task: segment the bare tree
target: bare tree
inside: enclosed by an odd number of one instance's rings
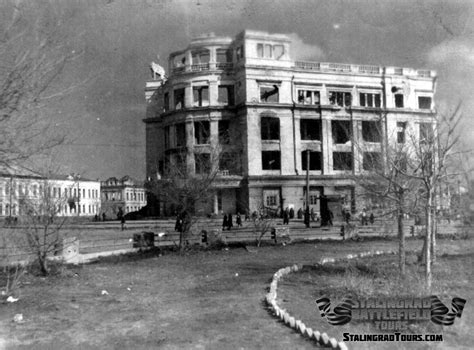
[[[0,3],[0,165],[7,166],[24,162],[25,160],[49,150],[65,142],[65,136],[52,128],[49,108],[86,80],[76,83],[67,78],[69,66],[83,53],[73,46],[79,33],[72,34],[67,25],[75,16],[77,10],[70,4],[61,4],[46,0],[35,1],[9,0]]]
[[[192,228],[202,216],[209,213],[208,205],[213,202],[216,191],[216,184],[221,175],[226,175],[218,166],[227,160],[225,173],[229,171],[229,165],[236,165],[238,161],[236,159],[237,155],[233,151],[232,146],[226,147],[219,144],[209,148],[209,153],[194,153],[195,169],[188,169],[189,165],[187,161],[190,155],[186,149],[177,150],[173,154],[169,154],[166,160],[164,172],[160,179],[153,179],[147,183],[148,190],[154,194],[161,202],[167,204],[167,209],[172,211],[177,217],[179,224],[177,228],[180,233],[179,248],[183,250]]]
[[[65,208],[70,207],[68,194],[72,191],[66,191],[63,195],[55,180],[40,180],[38,187],[28,196],[21,198],[19,203],[20,209],[24,214],[22,219],[24,225],[21,229],[25,235],[27,243],[38,264],[41,274],[46,275],[50,272],[48,261],[51,256],[61,252],[64,235],[64,227],[67,222],[68,218],[64,213],[66,212]],[[70,187],[74,187],[74,183]]]

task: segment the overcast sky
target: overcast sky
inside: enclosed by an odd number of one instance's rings
[[[296,59],[434,69],[438,72],[438,90],[435,102],[439,105],[453,106],[460,100],[464,101],[465,120],[463,130],[465,140],[474,139],[474,124],[471,112],[474,108],[474,24],[473,13],[474,1],[433,1],[317,0],[260,0],[256,1],[220,0],[103,0],[99,1],[81,1],[78,6],[77,16],[70,23],[71,32],[79,34],[76,45],[85,52],[75,64],[76,73],[81,76],[94,78],[67,98],[57,111],[57,125],[68,130],[74,141],[57,150],[55,159],[62,164],[64,172],[78,172],[90,178],[102,178],[129,175],[143,180],[145,175],[145,125],[142,121],[145,114],[144,85],[150,77],[149,64],[160,56],[160,64],[166,67],[169,53],[186,47],[192,37],[213,31],[216,35],[234,36],[244,29],[251,29],[290,34],[294,40],[293,53]]]

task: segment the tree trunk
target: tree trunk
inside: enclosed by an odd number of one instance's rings
[[[432,191],[428,191],[427,205],[426,210],[426,232],[424,248],[425,264],[425,276],[426,286],[429,291],[431,288],[432,277],[431,264],[431,245],[432,221],[432,209],[431,211],[432,203]]]
[[[435,210],[433,212],[433,219],[431,235],[431,248],[430,246],[431,251],[431,255],[432,263],[435,263],[436,261],[436,234],[438,225],[437,224],[437,214]]]
[[[399,200],[397,218],[398,233],[399,241],[399,271],[401,276],[404,276],[405,274],[406,257],[405,250],[406,252],[405,243],[405,234],[403,224],[403,207],[402,209],[403,194],[401,191],[399,194]]]

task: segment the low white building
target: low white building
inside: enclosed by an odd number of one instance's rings
[[[76,175],[58,175],[46,176],[27,171],[17,172],[5,171],[4,168],[0,174],[0,217],[19,217],[32,214],[37,215],[47,214],[43,211],[53,212],[53,207],[55,216],[74,216],[81,217],[94,216],[99,214],[101,209],[100,194],[100,181],[91,180],[82,178]]]
[[[108,218],[115,218],[120,208],[124,214],[132,212],[138,211],[147,205],[147,200],[146,191],[142,183],[127,176],[125,176],[120,179],[113,177],[101,182],[101,189],[102,209]]]

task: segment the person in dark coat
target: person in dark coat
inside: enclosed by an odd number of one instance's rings
[[[334,215],[332,211],[330,210],[328,210],[328,224],[329,226],[333,226],[333,221]]]
[[[374,222],[375,218],[373,213],[371,213],[369,218],[370,224],[374,224]]]
[[[227,214],[224,214],[222,226],[223,230],[227,228],[228,226],[228,218]]]
[[[238,227],[241,227],[242,225],[242,221],[240,213],[238,212],[236,216],[236,223]]]
[[[286,208],[283,214],[283,224],[285,225],[289,224],[289,212],[288,208]]]
[[[180,215],[177,215],[176,220],[175,227],[175,231],[177,232],[181,232],[182,225],[182,221]]]
[[[294,213],[295,215],[294,210],[292,207],[289,212],[289,218],[292,219],[294,218]]]
[[[229,212],[227,222],[227,229],[230,230],[231,230],[231,229],[233,226],[233,219],[231,214]]]
[[[303,211],[301,207],[297,212],[297,217],[298,219],[302,219],[303,217]]]

